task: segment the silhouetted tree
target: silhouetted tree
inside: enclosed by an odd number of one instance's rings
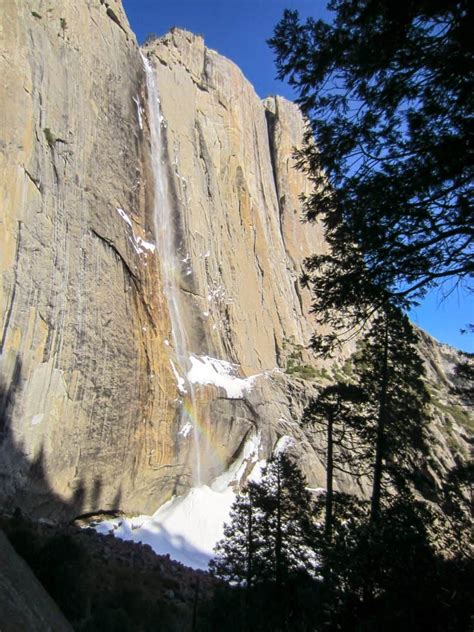
[[[275,52],[279,79],[287,78],[298,95],[297,101],[310,123],[305,146],[298,154],[300,166],[305,169],[315,185],[304,206],[308,220],[322,219],[330,251],[309,259],[307,280],[315,291],[314,312],[326,323],[328,310],[335,318],[341,305],[348,309],[344,323],[388,301],[395,302],[423,295],[427,289],[449,279],[459,282],[471,279],[474,271],[473,242],[473,171],[474,47],[473,43],[474,11],[468,0],[423,0],[402,2],[363,0],[332,0],[328,6],[335,12],[333,24],[310,18],[301,23],[297,11],[286,11],[269,43]]]
[[[224,527],[224,537],[216,546],[216,557],[209,563],[210,571],[218,577],[234,585],[245,586],[248,590],[260,578],[261,564],[256,560],[257,550],[257,536],[255,528],[255,515],[258,510],[256,484],[250,481],[236,499],[230,512],[229,521]]]
[[[279,454],[271,459],[263,470],[260,482],[251,482],[233,505],[230,522],[225,528],[225,537],[216,547],[216,557],[210,564],[210,569],[216,576],[246,590],[245,617],[248,629],[285,629],[295,607],[301,600],[301,590],[305,591],[312,581],[311,576],[315,566],[314,554],[312,550],[313,536],[311,497],[305,486],[304,477],[294,463],[285,454]],[[263,617],[263,627],[259,628],[254,621]],[[250,627],[249,618],[253,621],[254,628]]]
[[[362,474],[361,470],[366,464],[362,463],[360,458],[362,450],[358,428],[362,424],[364,393],[357,385],[341,382],[325,387],[317,398],[312,401],[305,410],[303,416],[303,423],[310,423],[317,433],[324,433],[324,439],[318,443],[316,450],[325,460],[326,470],[325,511],[325,537],[330,542],[332,536],[333,516],[333,485],[334,471],[337,470],[355,476]]]
[[[247,586],[266,580],[272,581],[278,586],[283,585],[286,576],[300,569],[310,569],[311,565],[309,552],[307,547],[310,537],[311,497],[305,486],[305,479],[295,464],[284,453],[272,458],[262,472],[261,482],[250,482],[236,500],[232,508],[229,522],[225,527],[224,538],[216,547],[216,557],[211,563],[211,568],[217,576],[233,583]]]
[[[448,472],[443,486],[441,490],[439,502],[442,512],[437,515],[436,534],[437,549],[451,557],[460,559],[467,558],[472,558],[473,547],[472,538],[472,513],[474,505],[474,464],[468,461],[459,463]]]
[[[423,593],[423,599],[407,595],[407,586],[413,589],[415,576],[419,582],[426,571],[436,576],[437,561],[433,538],[439,535],[434,513],[413,494],[417,472],[427,455],[426,432],[428,395],[424,382],[424,367],[416,347],[418,340],[406,316],[397,308],[387,303],[373,319],[353,358],[352,384],[337,383],[325,388],[305,412],[305,418],[323,431],[322,451],[326,459],[326,490],[316,502],[316,522],[321,524],[324,515],[325,527],[316,535],[314,547],[323,561],[321,571],[323,580],[319,598],[321,629],[399,629],[388,626],[390,608],[400,608],[403,601],[412,602],[417,617],[422,609],[427,607],[428,593]],[[336,468],[344,472],[367,476],[372,483],[371,502],[333,491],[333,474]],[[406,612],[394,617],[398,626],[420,629]],[[407,569],[411,581],[398,585]]]
[[[428,420],[427,407],[429,396],[423,381],[425,368],[416,348],[417,338],[407,317],[394,307],[386,305],[373,321],[363,341],[360,353],[356,355],[354,363],[358,384],[367,397],[368,413],[361,428],[367,448],[366,459],[373,459],[371,510],[371,517],[374,522],[380,512],[382,492],[386,484],[399,491],[405,489],[411,481],[413,473],[419,466],[419,459],[426,456],[427,449],[425,428]]]

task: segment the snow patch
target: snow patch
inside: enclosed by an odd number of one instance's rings
[[[187,394],[187,391],[185,387],[186,383],[184,377],[180,376],[172,360],[170,358],[170,361],[171,367],[176,379],[179,392],[182,394]]]
[[[222,285],[218,285],[208,290],[207,300],[210,301],[225,302],[228,304],[232,304],[233,300],[227,297],[225,287]]]
[[[262,481],[263,471],[267,464],[267,460],[263,459],[256,462],[247,480],[252,482],[259,483]]]
[[[119,208],[116,208],[116,210],[123,220],[132,228],[132,223],[130,219],[123,209]]]
[[[256,460],[258,457],[258,453],[261,442],[261,437],[259,433],[253,433],[245,443],[243,448],[238,457],[225,472],[215,479],[211,486],[212,490],[219,492],[223,492],[226,488],[240,483],[249,463]]]
[[[31,421],[31,425],[36,425],[40,424],[43,420],[44,416],[44,413],[40,413],[42,414],[37,414],[33,416]]]
[[[142,251],[147,250],[151,252],[155,252],[156,248],[156,246],[154,243],[145,241],[140,237],[135,237],[135,241],[136,241],[138,247],[142,249]]]
[[[236,497],[231,487],[222,492],[213,491],[208,485],[192,488],[185,496],[173,498],[162,506],[153,516],[139,516],[134,518],[105,521],[95,526],[97,532],[105,534],[111,532],[118,538],[149,544],[157,554],[168,554],[174,559],[193,568],[206,570],[209,561],[213,556],[213,547],[223,536],[223,526],[229,516],[231,507]]]
[[[250,480],[257,480],[265,461],[257,461],[261,438],[257,432],[250,436],[236,461],[209,486],[205,485],[193,488],[183,497],[174,497],[157,510],[153,516],[140,516],[131,518],[108,520],[93,525],[98,532],[104,534],[112,533],[118,538],[149,544],[157,554],[168,554],[174,559],[188,566],[199,569],[207,570],[208,562],[214,557],[213,550],[218,541],[223,538],[224,523],[228,522],[231,508],[236,498],[232,485],[240,481],[247,467],[253,462],[255,463],[250,476]]]
[[[186,422],[183,427],[179,430],[178,435],[179,435],[185,438],[185,436],[186,438],[192,429],[193,427],[192,423]]]
[[[257,376],[253,376],[246,378],[240,378],[234,375],[236,371],[236,366],[227,361],[214,358],[207,356],[202,356],[190,355],[191,368],[187,374],[188,381],[194,384],[213,385],[222,388],[226,391],[227,397],[234,399],[242,398],[244,394],[251,389]]]
[[[142,254],[146,251],[154,252],[156,249],[156,245],[150,242],[145,241],[140,237],[136,237],[132,230],[132,235],[129,239],[137,254]]]
[[[320,495],[325,494],[327,490],[323,487],[314,487],[316,488],[310,487],[305,487],[306,490],[319,496]]]
[[[156,245],[152,242],[148,242],[141,238],[136,236],[133,230],[133,226],[131,221],[129,217],[122,208],[115,208],[120,216],[127,224],[131,228],[132,234],[129,239],[133,247],[137,254],[142,254],[148,251],[154,253],[156,249]]]
[[[137,110],[137,115],[140,129],[143,130],[143,126],[142,117],[143,108],[141,106],[140,99],[137,95],[137,97],[132,97],[134,102],[135,102]]]
[[[295,445],[295,439],[288,435],[284,435],[279,438],[274,448],[273,453],[276,456],[281,454],[285,452],[290,448]]]

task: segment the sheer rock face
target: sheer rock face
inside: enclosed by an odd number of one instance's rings
[[[322,468],[297,423],[311,390],[302,380],[289,380],[284,373],[290,355],[302,364],[310,360],[306,348],[314,329],[309,316],[310,295],[298,285],[303,259],[324,247],[321,228],[317,225],[302,225],[300,194],[310,192],[309,182],[294,166],[293,151],[302,141],[304,122],[297,106],[279,97],[271,97],[262,102],[235,64],[205,46],[202,38],[176,28],[168,34],[145,47],[144,52],[155,70],[164,129],[164,155],[169,168],[168,179],[177,218],[177,247],[182,267],[180,271],[181,304],[190,353],[227,360],[236,365],[241,376],[254,376],[252,387],[236,402],[211,387],[199,387],[197,414],[205,438],[200,447],[204,482],[210,482],[255,433],[259,435],[262,454],[269,455],[281,436],[296,434],[301,459],[306,454],[307,474],[320,480]],[[292,395],[286,394],[291,384]]]
[[[308,316],[308,295],[297,287],[302,261],[322,245],[321,230],[316,226],[302,225],[300,195],[309,192],[309,186],[303,175],[294,168],[292,152],[302,142],[303,120],[296,106],[279,97],[271,97],[262,102],[241,72],[233,63],[204,46],[202,38],[178,29],[148,46],[145,51],[156,68],[162,111],[166,125],[167,150],[179,207],[182,258],[189,262],[188,275],[183,282],[183,290],[189,294],[188,311],[194,321],[189,323],[190,345],[195,352],[209,353],[238,363],[246,375],[281,366],[287,346],[306,345],[313,330]]]
[[[89,511],[119,509],[131,512],[151,512],[174,492],[184,490],[192,479],[193,441],[181,435],[177,384],[170,365],[171,324],[160,277],[160,259],[153,247],[155,224],[146,83],[141,55],[119,2],[57,3],[51,8],[31,0],[7,2],[2,13],[1,101],[2,117],[0,166],[3,176],[0,186],[0,268],[1,358],[0,496],[3,502],[37,515],[70,516]],[[206,482],[224,470],[255,432],[262,437],[262,454],[270,450],[291,420],[288,408],[302,409],[284,394],[288,380],[285,375],[264,373],[286,365],[286,356],[308,340],[312,328],[304,315],[308,299],[296,288],[301,260],[321,241],[319,230],[301,228],[298,195],[308,188],[302,176],[293,170],[290,153],[301,137],[303,122],[295,106],[277,98],[262,103],[235,65],[205,48],[201,38],[179,31],[156,43],[149,51],[158,69],[158,80],[168,132],[167,145],[170,187],[176,194],[176,219],[192,274],[182,274],[183,318],[188,332],[190,352],[233,361],[242,376],[261,374],[247,400],[228,400],[220,388],[197,387],[196,412],[209,440],[200,446]]]
[[[12,0],[2,4],[0,167],[0,358],[1,364],[0,491],[2,498],[42,515],[61,512],[70,515],[91,509],[122,506],[139,509],[160,484],[155,473],[165,463],[174,464],[174,413],[175,383],[161,342],[169,333],[169,321],[160,286],[155,254],[140,246],[140,238],[153,243],[152,178],[145,116],[144,71],[138,48],[119,2],[71,2],[67,0],[48,4],[31,0]]]
[[[170,314],[162,280],[164,263],[155,245],[156,221],[151,151],[150,116],[143,61],[118,0],[58,1],[52,9],[32,0],[11,0],[2,9],[0,172],[5,175],[0,183],[0,500],[34,515],[55,517],[118,509],[131,513],[151,513],[174,493],[183,492],[193,479],[196,443],[193,433],[183,433],[183,408],[171,362],[175,357]],[[282,444],[295,453],[314,487],[324,484],[324,471],[313,445],[315,439],[298,424],[303,407],[318,385],[284,373],[287,365],[311,362],[306,347],[314,328],[308,315],[310,296],[297,285],[303,258],[325,248],[319,225],[301,225],[300,194],[309,192],[309,183],[294,167],[292,151],[301,141],[304,123],[296,106],[276,96],[261,101],[235,65],[205,46],[201,38],[176,29],[143,49],[156,74],[165,128],[162,151],[177,238],[180,311],[189,353],[230,361],[240,377],[253,376],[251,387],[239,397],[230,397],[221,387],[196,385],[191,420],[200,430],[199,448],[203,482],[210,482],[258,442],[260,459]],[[352,482],[340,479],[341,488],[350,490]]]

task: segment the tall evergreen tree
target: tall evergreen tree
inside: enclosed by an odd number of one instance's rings
[[[325,539],[330,543],[332,537],[334,493],[333,489],[334,475],[335,469],[356,477],[362,473],[361,468],[366,469],[360,458],[363,449],[358,432],[359,427],[362,423],[363,410],[361,405],[365,399],[363,391],[357,385],[340,382],[325,387],[317,398],[311,402],[305,410],[303,416],[303,423],[310,423],[318,434],[325,434],[316,449],[325,461],[326,471],[325,510]]]
[[[225,526],[224,539],[215,547],[216,557],[210,564],[210,570],[216,576],[244,590],[246,594],[243,617],[246,628],[268,630],[305,629],[290,623],[291,616],[296,616],[295,609],[300,603],[302,622],[306,616],[303,612],[306,607],[301,596],[311,582],[316,566],[313,550],[313,536],[311,496],[306,489],[305,479],[297,467],[284,453],[272,457],[264,469],[260,482],[250,482],[233,505],[229,523]]]
[[[311,540],[311,495],[306,489],[305,478],[294,462],[282,452],[270,460],[263,474],[261,482],[257,486],[256,503],[261,512],[261,527],[264,540],[261,547],[262,556],[265,560],[265,575],[281,588],[290,575],[300,570],[309,571],[312,566],[312,557],[310,552]]]
[[[236,500],[231,510],[230,519],[224,530],[224,539],[216,545],[216,558],[210,564],[211,571],[219,577],[235,584],[243,586],[249,586],[265,581],[273,582],[278,586],[283,586],[288,576],[302,569],[307,570],[312,566],[310,551],[311,537],[311,497],[305,486],[305,479],[295,464],[284,453],[271,458],[263,471],[260,482],[250,482]]]
[[[474,135],[471,116],[474,109],[474,8],[468,0],[408,0],[402,3],[391,0],[332,0],[328,6],[334,13],[333,23],[310,19],[301,23],[297,11],[286,11],[269,42],[275,52],[279,78],[287,78],[310,125],[305,147],[299,153],[300,163],[315,183],[314,192],[305,202],[306,218],[323,220],[331,252],[309,260],[309,279],[315,288],[315,309],[338,309],[338,303],[354,310],[357,315],[377,299],[375,304],[420,296],[430,287],[451,278],[454,282],[471,281],[474,271],[473,151]]]
[[[255,527],[256,514],[258,510],[256,484],[250,481],[237,497],[231,509],[230,520],[224,527],[224,537],[216,546],[216,556],[210,563],[210,570],[213,574],[229,583],[250,589],[254,583],[260,579],[261,571],[261,559],[258,548],[258,537]]]
[[[399,491],[407,487],[419,465],[419,459],[427,454],[426,434],[428,394],[423,381],[424,373],[423,363],[416,348],[417,338],[408,319],[399,309],[386,305],[372,322],[359,354],[355,357],[355,370],[358,376],[358,383],[367,397],[368,414],[365,425],[361,428],[367,447],[366,458],[373,460],[371,510],[371,518],[375,522],[380,512],[383,491],[387,484]]]

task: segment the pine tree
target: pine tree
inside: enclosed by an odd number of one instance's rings
[[[363,465],[360,460],[362,445],[357,431],[362,422],[363,411],[364,393],[357,385],[342,382],[338,382],[323,389],[317,398],[311,402],[304,412],[303,417],[303,423],[310,423],[318,434],[325,434],[315,450],[325,459],[326,471],[325,512],[325,538],[330,543],[332,535],[334,494],[333,487],[334,471],[338,470],[353,476],[361,475]]]
[[[355,359],[355,370],[358,377],[358,383],[366,395],[368,410],[367,421],[361,428],[367,448],[365,458],[373,461],[371,511],[371,517],[374,522],[379,514],[384,490],[389,486],[400,491],[406,489],[419,465],[419,460],[427,455],[426,433],[425,428],[428,420],[427,407],[429,396],[423,381],[424,367],[416,348],[417,338],[407,317],[394,307],[387,306],[373,321],[363,343],[362,349]]]
[[[216,557],[210,562],[210,568],[215,575],[236,585],[250,587],[258,582],[269,581],[281,587],[288,576],[302,569],[307,570],[311,568],[311,556],[309,548],[311,541],[311,497],[305,486],[305,479],[295,464],[283,453],[270,459],[263,471],[261,482],[249,482],[233,504],[229,520],[224,529],[224,538],[216,546]]]
[[[244,586],[250,589],[259,576],[261,565],[257,563],[256,554],[258,554],[257,537],[255,530],[255,516],[257,511],[256,490],[256,483],[250,482],[237,497],[231,509],[229,520],[224,527],[224,538],[215,546],[216,555],[209,565],[211,573],[231,584],[239,586]]]
[[[260,512],[258,521],[263,538],[260,548],[261,555],[265,562],[265,578],[274,581],[277,587],[282,587],[291,575],[302,570],[308,572],[312,569],[311,538],[311,517],[312,513],[310,493],[306,489],[306,485],[304,477],[296,465],[282,452],[270,460],[263,474],[261,482],[256,488],[256,503]]]
[[[469,0],[407,0],[401,3],[390,0],[332,0],[327,7],[335,13],[332,24],[310,18],[301,23],[297,11],[286,11],[269,42],[275,52],[279,78],[287,78],[297,93],[297,100],[309,122],[308,143],[299,153],[300,162],[314,182],[314,193],[305,201],[307,219],[323,221],[332,252],[312,259],[313,280],[322,303],[337,303],[337,295],[358,312],[365,289],[382,288],[389,299],[418,296],[447,279],[470,282],[474,273],[473,255],[473,142],[472,113],[474,106],[474,53],[473,38],[474,10]]]
[[[215,547],[216,557],[210,564],[210,569],[213,574],[245,592],[245,604],[234,614],[242,620],[244,629],[280,630],[287,629],[307,629],[290,622],[298,607],[301,624],[311,617],[311,608],[308,607],[306,593],[312,583],[315,569],[315,557],[312,547],[314,538],[311,497],[305,486],[305,479],[295,464],[284,453],[271,458],[263,471],[261,482],[250,482],[236,500],[232,508],[230,522],[225,526],[224,537]]]

